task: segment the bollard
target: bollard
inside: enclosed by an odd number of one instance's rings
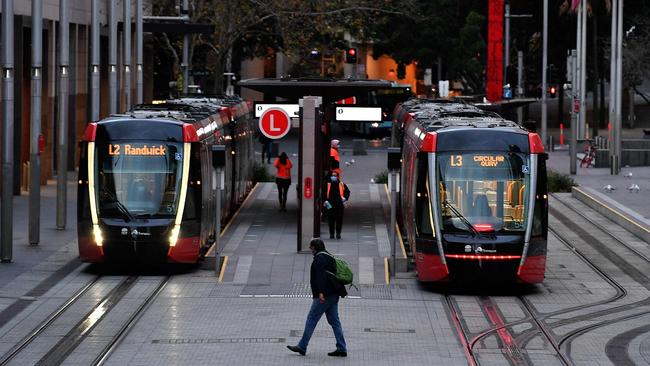
[[[564,146],[564,128],[563,123],[560,123],[560,146]]]
[[[552,135],[549,135],[548,137],[549,139],[548,148],[550,152],[553,152],[554,150],[554,140]]]

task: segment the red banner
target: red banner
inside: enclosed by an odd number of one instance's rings
[[[503,50],[504,6],[504,0],[490,0],[488,7],[488,20],[487,69],[487,82],[486,91],[487,99],[491,102],[495,102],[502,99],[503,78],[503,62],[504,54]]]

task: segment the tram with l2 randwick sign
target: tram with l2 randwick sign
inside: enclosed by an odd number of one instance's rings
[[[126,114],[113,116],[88,125],[80,145],[77,219],[80,260],[87,262],[119,262],[128,258],[156,262],[195,263],[202,257],[213,242],[220,223],[215,223],[216,195],[221,194],[221,218],[228,218],[242,201],[252,186],[253,138],[254,127],[249,104],[238,97],[180,99],[158,104],[136,106]],[[225,162],[223,169],[222,189],[217,191],[211,149],[212,145],[225,145]]]
[[[451,102],[413,99],[396,106],[394,115],[396,124],[401,130],[402,169],[399,208],[400,220],[406,234],[419,280],[436,282],[460,279],[484,280],[502,278],[522,283],[540,283],[544,279],[547,250],[548,212],[546,155],[539,135],[493,113],[481,110],[475,106]]]

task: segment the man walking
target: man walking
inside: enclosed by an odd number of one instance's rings
[[[330,177],[330,181],[325,184],[324,187],[322,196],[324,200],[324,208],[328,216],[330,239],[333,239],[335,234],[337,239],[341,239],[341,234],[345,204],[349,198],[350,192],[346,184],[340,181],[340,176],[336,171],[332,171]]]
[[[347,292],[344,286],[337,281],[333,274],[336,270],[336,266],[334,258],[325,250],[324,242],[320,239],[312,239],[310,243],[310,249],[314,257],[311,267],[310,274],[310,281],[313,297],[313,301],[307,317],[305,326],[302,337],[298,345],[294,346],[288,345],[287,348],[294,352],[304,356],[307,350],[308,344],[313,333],[324,312],[328,322],[333,329],[336,341],[336,350],[327,354],[330,356],[339,357],[347,357],[347,349],[341,324],[338,313],[338,306],[339,298],[347,296]]]

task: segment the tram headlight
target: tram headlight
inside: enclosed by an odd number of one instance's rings
[[[374,121],[371,125],[372,128],[377,128],[379,127],[379,123],[375,122]]]
[[[180,230],[180,225],[175,225],[172,230],[169,239],[169,243],[171,247],[174,247],[175,246],[178,239],[179,234]]]
[[[102,246],[103,244],[103,239],[101,230],[99,227],[99,225],[93,225],[93,231],[95,242],[97,246]]]

